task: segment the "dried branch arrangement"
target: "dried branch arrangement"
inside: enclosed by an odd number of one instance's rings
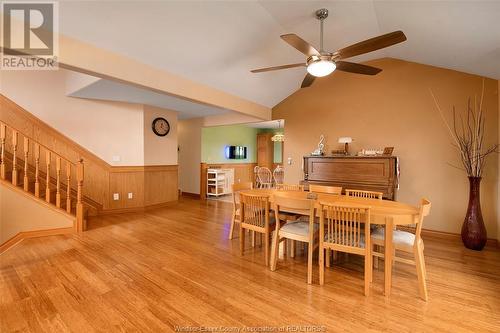
[[[447,121],[442,110],[439,105],[432,91],[430,91],[436,106],[454,141],[454,145],[459,151],[463,168],[469,177],[481,177],[484,170],[487,157],[491,154],[498,152],[499,144],[494,144],[488,147],[484,147],[485,125],[485,119],[483,110],[484,88],[484,79],[480,98],[479,102],[475,96],[473,105],[470,97],[468,100],[466,112],[460,113],[456,112],[455,106],[453,106],[453,123],[451,127]]]

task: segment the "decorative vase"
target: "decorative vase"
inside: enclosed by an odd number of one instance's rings
[[[470,188],[468,209],[461,231],[462,240],[465,246],[470,249],[479,251],[483,249],[487,240],[487,234],[481,211],[480,202],[480,187],[481,177],[469,177]]]

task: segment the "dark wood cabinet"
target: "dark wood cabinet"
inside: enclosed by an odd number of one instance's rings
[[[354,156],[326,156],[322,157],[310,156],[304,157],[304,179],[301,183],[307,186],[310,184],[340,186],[344,188],[375,191],[383,192],[386,199],[394,200],[396,196],[397,183],[398,179],[398,162],[397,157],[391,156],[362,157]]]

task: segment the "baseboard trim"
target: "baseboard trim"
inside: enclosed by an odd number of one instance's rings
[[[461,242],[461,234],[457,233],[446,232],[427,229],[422,229],[421,233],[422,237],[433,237],[442,239],[453,240],[460,240]],[[488,238],[487,241],[487,246],[499,247],[499,243],[497,239]]]
[[[114,214],[135,213],[141,213],[154,209],[168,207],[174,205],[178,203],[178,199],[173,201],[151,205],[140,207],[119,208],[115,209],[109,209],[103,210],[98,213],[98,215],[110,215]]]
[[[63,228],[48,229],[42,230],[26,231],[20,232],[2,244],[0,246],[0,254],[2,254],[24,240],[28,239],[33,238],[48,236],[68,234],[76,232],[74,227],[65,227]]]
[[[200,194],[187,192],[181,192],[181,196],[191,198],[200,199]]]

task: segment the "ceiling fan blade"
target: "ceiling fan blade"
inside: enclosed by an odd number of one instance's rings
[[[315,78],[316,77],[310,74],[308,72],[304,79],[301,85],[301,88],[305,88],[311,86],[311,84],[314,82]]]
[[[317,55],[320,53],[312,46],[307,42],[295,34],[286,34],[280,36],[284,41],[304,54],[308,56]]]
[[[375,67],[374,67],[361,64],[343,61],[337,61],[336,64],[336,70],[338,70],[353,73],[368,75],[375,75],[382,71],[383,70]]]
[[[343,59],[367,53],[403,42],[407,39],[405,35],[402,31],[396,31],[376,37],[357,43],[339,50],[334,53],[340,57],[337,59]]]
[[[251,70],[252,73],[257,73],[271,71],[285,69],[299,67],[303,67],[307,65],[304,63],[297,63],[295,64],[291,64],[278,66],[263,68]]]

